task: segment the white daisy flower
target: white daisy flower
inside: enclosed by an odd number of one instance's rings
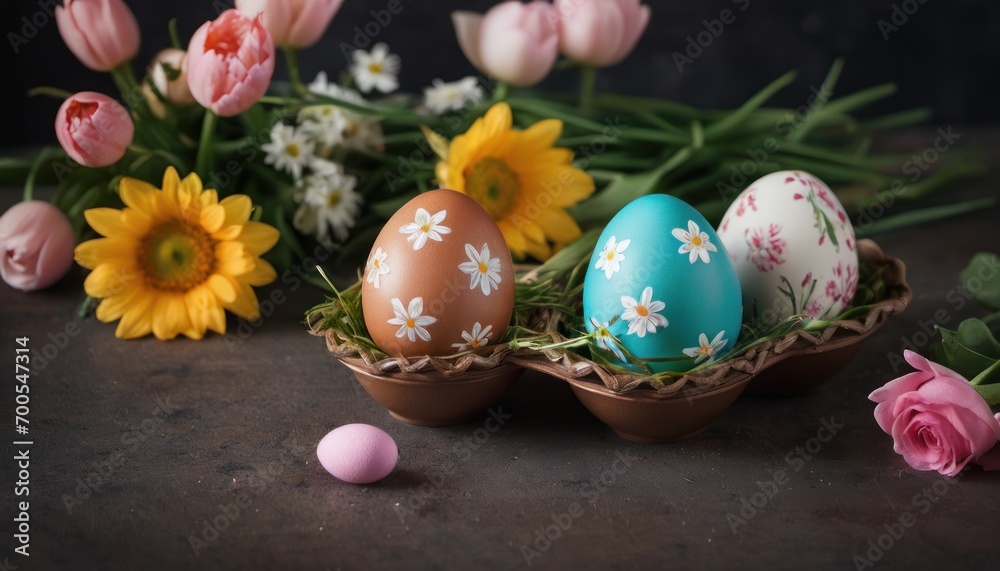
[[[383,134],[380,122],[377,117],[370,115],[362,115],[335,105],[332,106],[340,110],[340,114],[346,123],[341,134],[343,147],[362,150],[371,149],[380,149],[383,144]],[[320,72],[312,83],[307,86],[310,92],[321,95],[360,105],[365,105],[369,103],[356,91],[329,81],[325,72]]]
[[[477,349],[489,344],[489,337],[492,333],[492,325],[488,325],[482,329],[480,323],[476,322],[473,327],[471,332],[462,331],[461,335],[465,342],[452,344],[452,347],[462,351]]]
[[[303,169],[315,158],[314,143],[310,140],[308,132],[282,123],[276,123],[270,133],[270,142],[261,145],[261,149],[266,152],[264,163],[273,165],[276,170],[287,170],[296,181],[301,180]]]
[[[614,274],[620,270],[620,262],[625,259],[623,253],[630,244],[630,238],[616,243],[616,236],[611,236],[599,256],[595,266],[597,270],[604,270],[606,278],[610,280]]]
[[[350,121],[343,109],[334,105],[314,105],[305,107],[299,112],[298,119],[300,123],[300,128],[322,145],[323,149],[330,150],[344,142]]]
[[[343,176],[345,173],[343,166],[338,163],[318,157],[316,157],[310,162],[309,167],[315,175],[332,176],[339,175]]]
[[[386,264],[387,253],[383,251],[381,247],[377,247],[375,251],[371,256],[366,265],[366,282],[373,284],[377,290],[380,286],[380,277],[389,273],[391,268]]]
[[[447,210],[442,210],[431,216],[424,208],[418,208],[414,221],[403,226],[399,230],[400,233],[409,234],[406,242],[413,242],[413,250],[419,250],[424,246],[428,239],[434,240],[440,242],[443,240],[441,235],[450,233],[451,229],[440,224],[445,220]]]
[[[681,228],[676,228],[672,231],[672,235],[683,243],[677,251],[682,254],[690,253],[689,260],[692,265],[700,258],[702,262],[706,263],[710,262],[709,252],[718,252],[716,246],[710,242],[710,238],[707,233],[701,232],[698,225],[693,220],[689,220],[687,232]]]
[[[307,85],[307,89],[313,93],[361,105],[367,103],[360,94],[354,90],[329,81],[326,73],[322,71],[317,74],[313,82]]]
[[[652,301],[652,288],[647,286],[643,291],[639,301],[629,296],[621,296],[621,302],[625,309],[621,316],[625,320],[629,322],[629,327],[626,334],[635,334],[642,339],[647,332],[656,334],[656,327],[666,327],[670,324],[665,317],[657,312],[664,310],[666,305],[661,301]]]
[[[384,146],[383,130],[380,121],[375,117],[346,112],[347,126],[344,132],[344,138],[343,147],[360,150],[382,150]]]
[[[470,289],[474,289],[480,284],[484,295],[489,296],[491,289],[497,289],[501,279],[500,273],[501,267],[500,258],[490,258],[489,245],[484,243],[481,251],[477,252],[471,244],[465,244],[465,250],[470,261],[459,264],[459,269],[470,276]]]
[[[400,59],[398,55],[390,54],[388,45],[380,42],[374,46],[371,52],[359,49],[353,51],[353,63],[350,70],[361,91],[367,93],[375,89],[383,93],[390,93],[398,88],[397,76],[400,68]]]
[[[591,316],[590,321],[595,333],[595,339],[599,347],[604,350],[613,353],[619,359],[624,361],[625,357],[619,348],[613,337],[608,330],[608,324],[602,324],[595,318]]]
[[[323,174],[315,174],[305,177],[298,185],[298,191],[295,196],[300,205],[293,218],[293,225],[304,234],[315,236],[320,243],[327,247],[333,247],[335,237],[337,241],[345,240],[356,221],[363,200],[360,194],[354,190],[357,183],[356,177],[344,174],[339,168]]]
[[[723,337],[726,332],[723,330],[718,333],[710,343],[706,334],[702,332],[699,337],[699,347],[683,348],[683,353],[688,356],[695,359],[694,363],[698,364],[706,360],[710,361],[714,360],[716,353],[722,349],[729,341]]]
[[[485,98],[485,94],[476,77],[469,76],[457,81],[446,83],[440,79],[433,79],[432,86],[424,89],[425,105],[430,112],[436,115],[441,115],[449,111],[457,111],[469,104],[477,104]]]
[[[423,308],[422,297],[415,297],[409,303],[408,307],[404,308],[399,298],[393,298],[391,302],[395,317],[386,321],[392,325],[401,326],[394,336],[401,339],[405,334],[410,342],[415,342],[416,336],[425,341],[431,341],[431,336],[425,328],[437,322],[437,318],[421,315]]]

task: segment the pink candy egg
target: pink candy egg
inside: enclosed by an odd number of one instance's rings
[[[375,482],[384,478],[392,472],[398,460],[398,449],[392,437],[384,431],[374,426],[359,423],[341,426],[328,433],[317,445],[317,456],[323,467],[335,477],[346,482],[357,484],[365,484]]]

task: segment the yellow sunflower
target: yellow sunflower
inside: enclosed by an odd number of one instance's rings
[[[558,248],[573,241],[580,236],[580,227],[565,209],[588,197],[594,190],[594,180],[585,172],[572,166],[573,152],[569,149],[552,147],[562,134],[563,121],[551,119],[543,120],[522,131],[512,128],[512,114],[507,103],[499,103],[493,106],[462,135],[456,136],[444,150],[444,144],[432,142],[442,159],[435,168],[439,186],[465,193],[479,203],[498,224],[512,253],[520,259],[527,254],[544,262]]]
[[[88,295],[102,299],[95,312],[100,321],[111,322],[120,319],[116,332],[118,338],[137,338],[152,333],[159,339],[171,339],[181,334],[193,339],[202,339],[207,329],[223,334],[226,328],[224,309],[248,320],[258,319],[260,313],[257,298],[251,286],[264,286],[276,278],[274,267],[258,257],[273,247],[279,237],[278,230],[266,224],[249,221],[253,203],[247,195],[230,196],[220,201],[215,190],[203,189],[201,179],[194,173],[181,180],[172,166],[165,171],[162,190],[140,180],[123,178],[118,191],[126,207],[122,209],[98,208],[86,210],[85,217],[90,226],[103,237],[82,243],[76,249],[75,256],[79,264],[92,270],[83,284]]]

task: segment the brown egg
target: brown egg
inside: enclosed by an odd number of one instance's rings
[[[391,217],[378,236],[366,264],[362,291],[363,313],[372,340],[387,354],[395,356],[444,356],[500,342],[512,315],[515,291],[512,261],[504,238],[490,215],[472,199],[459,192],[442,189],[424,193],[408,202]]]

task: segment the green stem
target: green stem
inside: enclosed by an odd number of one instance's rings
[[[490,102],[494,103],[506,100],[508,96],[509,92],[509,85],[505,82],[499,82],[496,86],[493,93]]]
[[[42,166],[50,161],[58,152],[51,148],[46,148],[38,155],[29,172],[26,178],[23,193],[23,201],[31,201],[33,198],[33,193],[38,174]]]
[[[1000,360],[996,360],[990,367],[980,373],[974,378],[969,383],[974,386],[980,385],[993,374],[996,370],[1000,369]]]
[[[579,105],[581,110],[585,112],[592,108],[596,82],[596,67],[585,65],[580,67],[580,88]]]
[[[177,25],[177,18],[172,18],[169,22],[168,27],[169,33],[171,40],[172,46],[176,49],[182,50],[184,49],[179,36]]]
[[[298,61],[298,57],[296,49],[288,46],[284,46],[283,50],[285,54],[290,79],[296,91],[302,95],[306,95],[308,90],[302,81]]]
[[[203,121],[202,129],[196,163],[196,172],[204,178],[208,176],[213,164],[213,149],[212,142],[216,127],[218,116],[213,111],[206,109]]]
[[[48,96],[60,99],[66,99],[72,96],[74,94],[69,91],[53,87],[41,86],[32,89],[28,91],[28,96],[31,97],[42,95]]]
[[[155,121],[156,117],[152,112],[141,90],[135,75],[131,67],[131,62],[125,62],[110,72],[110,73],[122,96],[122,100],[128,106],[132,108],[141,117]]]

